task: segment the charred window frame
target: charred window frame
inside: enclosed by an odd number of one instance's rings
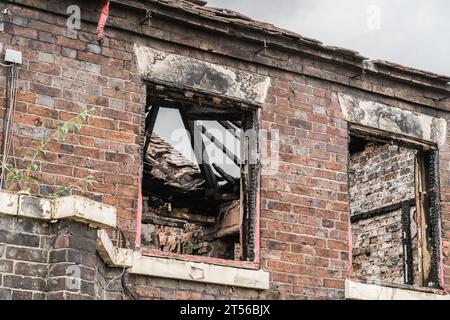
[[[436,145],[423,141],[416,140],[403,136],[399,136],[376,129],[350,124],[349,129],[350,140],[349,144],[350,154],[352,149],[361,147],[354,143],[355,139],[384,143],[406,148],[417,150],[414,169],[415,181],[415,198],[385,207],[351,216],[351,223],[384,215],[395,210],[401,210],[402,245],[404,260],[404,284],[417,287],[442,288],[441,277],[441,224],[440,201],[439,160],[439,151]],[[419,256],[421,267],[420,277],[415,280],[413,269],[413,260],[410,211],[411,207],[416,207],[416,215],[418,223],[418,247],[420,245]]]
[[[190,142],[202,174],[205,178],[208,188],[205,193],[205,198],[220,200],[222,196],[218,191],[217,172],[225,180],[229,182],[233,178],[214,164],[209,163],[205,150],[204,140],[205,138],[222,150],[225,155],[240,166],[240,178],[239,189],[241,213],[239,231],[239,262],[256,262],[258,256],[257,223],[257,204],[260,181],[259,140],[258,134],[259,130],[259,108],[255,105],[222,97],[213,96],[208,93],[188,90],[156,83],[147,83],[147,97],[142,136],[143,175],[142,188],[144,188],[146,174],[152,165],[146,157],[150,142],[150,138],[154,132],[155,126],[160,108],[170,108],[177,109],[180,113],[184,126],[191,138]],[[243,134],[236,136],[240,140],[241,152],[241,158],[232,154],[226,146],[212,136],[204,126],[194,124],[197,120],[216,121],[222,125],[224,129],[236,135],[233,129],[238,127]],[[204,137],[199,139],[194,138],[199,134]],[[193,127],[200,127],[200,133]],[[215,112],[208,113],[208,109]]]

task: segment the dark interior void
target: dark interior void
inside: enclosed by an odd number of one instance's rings
[[[246,182],[248,165],[241,160],[242,148],[240,144],[248,119],[253,114],[231,107],[226,107],[219,103],[202,103],[197,99],[175,99],[158,94],[148,97],[146,109],[143,179],[142,184],[143,203],[142,226],[142,245],[147,248],[168,252],[234,260],[251,260],[246,238],[243,234],[253,232],[245,218],[248,194],[241,191]]]
[[[352,230],[352,257],[353,268],[352,277],[359,281],[392,285],[403,285],[436,288],[440,287],[439,271],[440,241],[439,186],[437,174],[437,152],[432,146],[425,148],[352,129],[349,145],[349,183],[350,211]]]

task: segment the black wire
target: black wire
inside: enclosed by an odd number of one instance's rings
[[[127,273],[125,269],[123,273],[122,272],[121,281],[122,287],[125,293],[133,299],[131,300],[137,300],[137,298],[133,292],[131,291],[126,282],[126,278],[125,278]],[[120,232],[120,233],[122,241],[122,247],[126,248],[127,244],[127,241],[124,232],[119,228],[116,229]]]

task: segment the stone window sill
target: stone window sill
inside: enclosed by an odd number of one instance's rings
[[[444,292],[435,292],[415,291],[410,289],[390,287],[381,285],[360,283],[347,279],[345,285],[345,297],[349,300],[450,300],[450,295]]]
[[[97,250],[105,263],[111,266],[128,268],[128,273],[162,278],[166,278],[213,284],[223,285],[263,290],[269,289],[269,272],[262,270],[254,270],[229,266],[225,266],[202,262],[183,260],[179,260],[172,257],[163,257],[143,255],[139,252],[128,249],[118,248],[114,246],[106,231],[98,230]]]
[[[55,199],[49,198],[18,194],[5,191],[0,191],[0,214],[22,217],[41,220],[54,221],[62,219],[69,219],[85,223],[97,228],[116,227],[116,208],[109,205],[106,205],[92,200],[77,196],[71,196],[56,198]]]

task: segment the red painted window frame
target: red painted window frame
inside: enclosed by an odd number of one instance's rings
[[[261,268],[260,255],[260,232],[261,190],[261,182],[258,184],[256,194],[255,223],[254,231],[255,235],[255,250],[254,248],[255,257],[254,261],[240,261],[217,258],[171,253],[153,249],[148,249],[141,247],[142,223],[142,210],[143,206],[142,187],[142,178],[140,177],[138,181],[139,187],[138,201],[136,217],[135,251],[139,252],[144,256],[149,256],[163,258],[169,258],[184,261],[188,261],[211,264],[246,269],[257,270]],[[260,121],[259,113],[255,110],[258,116],[258,121]],[[261,169],[257,172],[261,177]]]

